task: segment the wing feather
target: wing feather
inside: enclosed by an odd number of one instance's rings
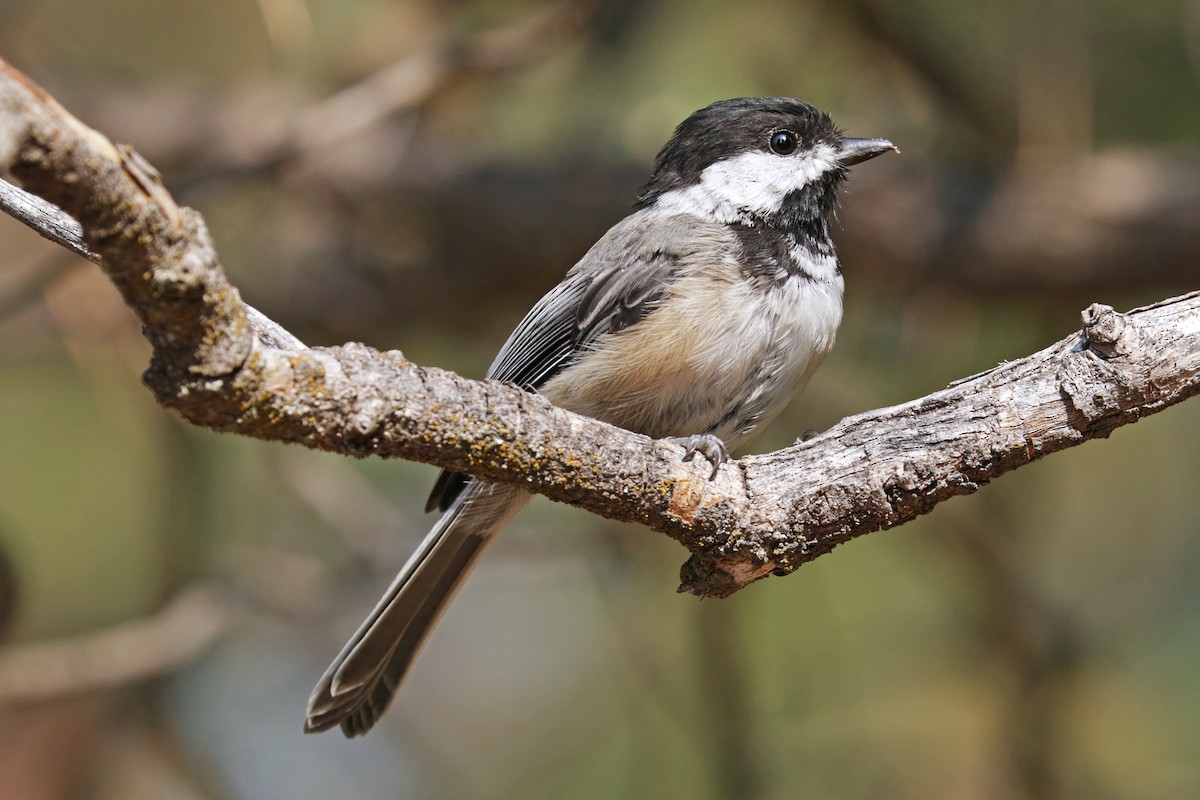
[[[696,251],[706,242],[704,223],[691,218],[665,217],[641,210],[616,225],[569,271],[564,280],[539,300],[504,343],[487,374],[487,378],[512,382],[533,392],[566,368],[591,342],[637,323],[652,313],[678,275],[681,263],[695,262]],[[443,470],[435,484],[425,510],[447,509],[468,483],[467,476]]]

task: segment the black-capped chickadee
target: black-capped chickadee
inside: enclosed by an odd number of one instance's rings
[[[842,313],[843,278],[828,229],[848,167],[896,149],[888,140],[846,138],[827,115],[807,103],[788,98],[742,98],[715,103],[686,118],[658,155],[653,175],[635,201],[634,212],[610,229],[517,326],[489,369],[488,377],[542,393],[554,404],[656,438],[677,437],[691,455],[701,451],[718,469],[727,449],[743,444],[782,409],[831,350]],[[340,725],[347,737],[365,734],[383,714],[425,639],[487,543],[532,497],[520,488],[442,471],[426,507],[446,512],[320,680],[310,699],[305,730],[312,733]]]

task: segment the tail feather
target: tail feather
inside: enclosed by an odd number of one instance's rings
[[[434,526],[363,624],[359,628],[320,679],[309,700],[305,732],[319,732],[340,725],[348,737],[365,734],[384,713],[425,640],[487,543],[530,499],[530,495],[512,486],[472,482],[460,498]]]

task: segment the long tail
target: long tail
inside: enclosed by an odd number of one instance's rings
[[[516,487],[474,481],[436,524],[400,572],[378,604],[327,669],[310,696],[304,732],[320,732],[339,725],[348,738],[366,733],[384,713],[423,643],[486,544],[532,497]]]

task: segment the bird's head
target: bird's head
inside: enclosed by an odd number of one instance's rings
[[[718,102],[696,112],[683,121],[657,156],[654,173],[638,197],[636,208],[656,207],[668,212],[686,213],[720,222],[754,225],[825,220],[833,212],[838,188],[848,167],[897,148],[888,140],[847,138],[827,114],[804,102],[788,98],[741,98]]]

